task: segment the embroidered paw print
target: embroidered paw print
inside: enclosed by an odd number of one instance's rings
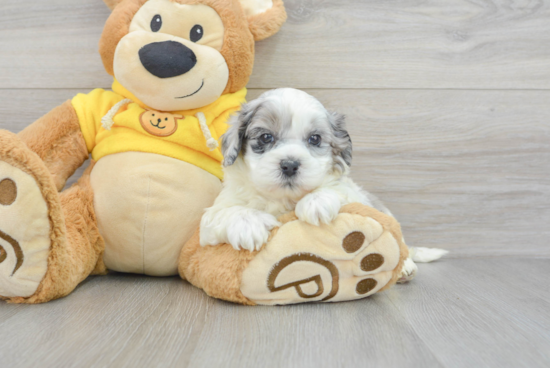
[[[11,178],[7,178],[0,181],[0,206],[9,206],[13,204],[17,197],[17,185]],[[21,266],[24,260],[24,255],[18,242],[9,235],[5,233],[0,229],[0,239],[9,244],[13,250],[15,257],[15,265],[11,275],[13,276]],[[0,263],[3,263],[7,258],[8,254],[5,248],[4,248],[0,242]]]
[[[243,272],[241,290],[246,297],[259,304],[285,304],[312,301],[337,301],[357,299],[368,296],[380,290],[391,281],[399,263],[401,252],[400,246],[391,232],[387,230],[375,219],[342,212],[331,224],[318,227],[299,221],[290,222],[281,227],[272,239]]]
[[[31,295],[35,292],[47,269],[50,243],[50,225],[47,206],[36,180],[32,176],[16,167],[9,164],[0,158],[0,297],[26,297]]]

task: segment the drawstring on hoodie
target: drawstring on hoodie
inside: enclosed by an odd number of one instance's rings
[[[212,136],[208,126],[206,120],[204,113],[200,112],[199,112],[195,115],[199,121],[200,127],[203,134],[207,142],[207,146],[211,151],[216,149],[218,147],[218,143]]]
[[[103,128],[109,131],[114,123],[113,119],[114,117],[122,107],[123,106],[127,104],[132,102],[132,100],[128,99],[123,99],[114,105],[101,120]]]
[[[206,145],[211,151],[216,149],[218,147],[218,143],[212,136],[207,123],[204,113],[199,112],[194,115],[199,121],[200,128],[206,141]],[[109,130],[111,129],[114,123],[113,118],[119,111],[123,106],[132,102],[132,100],[128,99],[123,99],[114,105],[101,120],[102,125],[104,129]]]

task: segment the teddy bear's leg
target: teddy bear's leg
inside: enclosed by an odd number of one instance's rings
[[[211,247],[200,247],[198,231],[185,246],[180,256],[180,275],[212,296],[223,299],[244,304],[287,304],[316,301],[338,301],[359,299],[388,288],[397,281],[409,250],[403,242],[399,225],[395,219],[376,210],[360,204],[352,204],[343,207],[335,221],[328,225],[315,226],[299,221],[293,213],[281,219],[284,225],[274,230],[268,243],[258,252],[237,251],[227,244]]]
[[[4,131],[0,131],[0,296],[8,301],[18,303],[41,303],[67,295],[84,279],[91,273],[105,271],[100,258],[104,248],[103,241],[98,232],[93,209],[93,194],[89,181],[89,168],[76,185],[59,195],[52,176],[42,160],[15,135]]]
[[[195,286],[201,288],[209,295],[221,299],[247,305],[255,305],[256,303],[244,296],[240,289],[242,277],[242,273],[249,263],[254,259],[258,252],[242,251],[237,251],[229,245],[225,244],[214,247],[210,246],[200,247],[200,234],[198,229],[188,242],[184,246],[180,254],[178,269],[180,276]]]
[[[88,158],[88,150],[81,131],[77,115],[70,101],[66,102],[52,110],[28,126],[17,135],[25,144],[29,148],[38,155],[48,169],[52,177],[58,191],[62,191],[66,181]]]

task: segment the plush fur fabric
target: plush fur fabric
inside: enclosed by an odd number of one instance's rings
[[[48,261],[48,271],[35,295],[29,298],[13,298],[11,302],[22,303],[42,303],[68,295],[81,282],[91,274],[103,274],[107,272],[102,260],[102,254],[104,250],[104,243],[99,233],[93,207],[93,194],[90,184],[90,173],[93,163],[86,171],[78,182],[59,196],[59,204],[62,209],[62,215],[54,217],[57,225],[65,233],[57,238],[58,242],[53,242]]]
[[[243,271],[258,252],[236,251],[231,245],[227,244],[220,245],[216,247],[201,247],[199,229],[186,244],[183,248],[179,258],[179,266],[178,268],[180,276],[195,286],[204,290],[209,296],[245,305],[255,305],[255,303],[245,297],[241,292],[240,287]]]
[[[272,8],[266,12],[255,15],[248,18],[250,30],[254,37],[255,41],[260,41],[269,37],[277,33],[280,28],[287,18],[287,15],[282,0],[274,0]]]
[[[106,72],[112,76],[114,76],[113,64],[116,48],[121,39],[128,33],[130,24],[134,16],[140,8],[147,0],[122,0],[113,10],[110,16],[107,20],[99,43],[99,50]],[[108,6],[113,4],[116,0],[107,2]]]
[[[107,7],[112,10],[123,0],[104,0],[104,2],[107,6]]]
[[[51,249],[56,248],[65,240],[65,232],[63,224],[61,207],[59,201],[59,195],[54,183],[53,179],[43,162],[36,153],[32,152],[15,134],[2,130],[0,132],[0,156],[4,162],[19,169],[28,174],[34,179],[47,205],[49,216],[50,227]],[[48,267],[55,262],[54,252],[50,252],[51,259],[48,260]],[[8,301],[15,302],[25,302],[24,298],[12,298]],[[45,280],[50,272],[50,271],[46,273]]]
[[[89,182],[89,175],[92,165],[78,182],[70,189],[59,195],[54,183],[53,179],[43,161],[20,140],[15,134],[0,130],[0,156],[2,160],[32,176],[35,180],[47,205],[50,223],[50,237],[51,241],[50,252],[48,256],[48,269],[45,276],[34,295],[28,298],[17,297],[7,298],[9,302],[18,303],[41,303],[67,295],[84,279],[92,272],[99,273],[105,272],[105,267],[99,262],[100,256],[103,251],[103,242],[98,232],[93,207],[93,195]]]
[[[233,93],[245,87],[251,75],[254,62],[254,41],[262,40],[276,33],[285,21],[287,17],[282,0],[274,0],[272,8],[262,13],[247,18],[238,0],[173,0],[182,4],[203,4],[212,7],[220,16],[224,23],[225,30],[223,46],[221,52],[227,63],[230,77],[224,93]],[[100,42],[100,53],[106,70],[110,75],[114,75],[113,66],[115,51],[119,42],[129,31],[129,26],[134,16],[146,0],[123,0],[115,7],[105,26]],[[115,4],[116,0],[106,1],[109,7]]]
[[[33,296],[7,298],[13,303],[41,303],[67,295],[91,273],[103,273],[107,270],[102,260],[105,247],[104,241],[99,233],[94,205],[94,194],[90,182],[92,164],[77,184],[59,195],[67,180],[88,157],[88,151],[81,130],[78,117],[69,101],[53,110],[21,132],[18,136],[8,132],[0,131],[0,160],[22,171],[33,178],[46,206],[50,228],[50,247],[47,256],[47,271]],[[234,93],[245,87],[252,72],[254,57],[254,37],[260,39],[276,32],[286,17],[281,0],[274,1],[274,6],[263,14],[247,17],[238,0],[170,0],[182,4],[204,4],[214,9],[223,20],[224,36],[221,52],[229,68],[229,79],[223,93]],[[113,61],[118,43],[128,33],[133,17],[148,0],[105,0],[106,5],[113,11],[106,23],[100,42],[100,52],[106,71],[113,76]],[[204,255],[202,259],[196,257],[183,261],[189,263],[187,277],[198,282],[207,268],[214,274],[219,271],[226,272],[221,276],[229,279],[230,275],[240,274],[252,255],[243,253],[232,253],[225,255],[216,248],[216,255]],[[225,283],[203,285],[208,293],[228,299],[250,304],[240,293],[238,283],[227,289]],[[22,216],[21,226],[29,226]],[[219,267],[215,259],[227,267]],[[268,25],[262,22],[276,22]],[[193,253],[190,247],[187,252]]]
[[[208,295],[233,302],[248,305],[257,304],[243,295],[241,288],[243,273],[253,259],[263,250],[250,252],[251,251],[235,250],[230,244],[223,244],[215,247],[209,246],[201,247],[199,229],[187,243],[182,250],[179,261],[179,272],[181,276],[192,284],[204,290]],[[399,276],[404,262],[408,255],[408,248],[403,242],[399,223],[393,218],[365,205],[354,203],[342,207],[340,213],[354,214],[375,219],[381,225],[383,229],[390,232],[397,242],[400,250],[398,263],[392,272],[391,280],[379,291],[385,290],[395,284]],[[281,216],[278,220],[284,225],[272,231],[269,242],[285,224],[298,220],[294,212]]]
[[[98,228],[90,175],[93,163],[75,185],[62,193],[57,192],[64,186],[67,179],[88,157],[88,151],[81,132],[77,116],[71,104],[67,102],[46,115],[17,135],[0,130],[0,161],[22,171],[35,181],[47,209],[47,222],[50,230],[49,239],[51,243],[48,252],[41,260],[47,259],[47,270],[35,293],[29,297],[15,297],[3,298],[14,303],[41,303],[68,295],[82,281],[91,274],[101,274],[106,272],[103,256],[105,249],[105,243]],[[238,91],[245,86],[251,73],[254,59],[254,40],[261,40],[275,33],[287,17],[281,0],[274,0],[272,9],[247,17],[237,0],[172,0],[184,4],[205,4],[212,7],[223,19],[225,29],[223,46],[221,52],[228,65],[230,76],[224,93]],[[243,274],[261,252],[237,251],[227,244],[214,247],[199,247],[199,231],[181,249],[178,265],[179,274],[191,283],[203,289],[208,294],[217,298],[253,306],[256,302],[244,296],[242,290]],[[113,60],[118,41],[126,35],[133,16],[147,0],[106,0],[107,5],[114,10],[105,27],[100,44],[101,55],[107,71],[113,75]],[[407,253],[398,224],[395,220],[363,205],[352,204],[342,208],[342,212],[373,218],[396,239],[399,246],[399,263],[393,271],[391,280],[384,288],[391,286],[397,279]],[[280,219],[283,224],[296,221],[295,214],[287,214]],[[293,252],[299,254],[303,247],[299,244],[289,242]],[[275,236],[280,229],[273,229],[270,240]],[[30,225],[24,221],[20,221],[22,227]],[[308,241],[310,232],[302,237]]]
[[[383,227],[385,229],[391,233],[399,245],[401,251],[400,254],[400,259],[398,264],[394,270],[391,281],[383,288],[379,291],[383,291],[394,285],[397,281],[400,275],[403,265],[409,254],[408,248],[403,241],[403,237],[399,223],[392,217],[382,213],[372,208],[357,203],[353,203],[342,207],[340,213],[346,212],[345,213],[357,214],[362,216],[375,218]]]
[[[64,186],[67,180],[83,163],[88,157],[88,151],[80,129],[78,118],[74,109],[70,101],[66,101],[65,103],[55,108],[19,133],[19,138],[34,152],[41,158],[53,177],[57,190],[61,190]]]

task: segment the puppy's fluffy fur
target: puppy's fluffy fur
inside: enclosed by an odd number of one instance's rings
[[[302,91],[286,88],[268,91],[255,100],[243,106],[239,114],[232,118],[230,128],[222,138],[225,178],[223,190],[211,208],[207,209],[201,221],[200,241],[202,246],[229,243],[236,249],[257,250],[267,241],[271,229],[279,225],[277,220],[279,216],[294,210],[300,220],[316,225],[333,221],[342,206],[349,203],[358,202],[375,208],[391,216],[391,213],[374,195],[362,190],[348,176],[352,158],[352,143],[345,126],[343,115],[327,111],[318,100]],[[409,259],[403,272],[412,278],[416,272],[416,265]]]

